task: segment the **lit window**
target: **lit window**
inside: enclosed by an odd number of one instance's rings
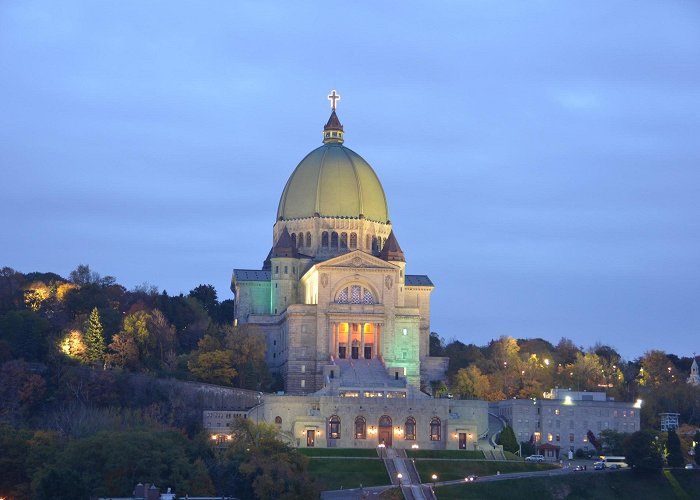
[[[416,426],[416,420],[412,417],[407,417],[405,424],[405,440],[416,440],[415,432]]]
[[[358,416],[355,420],[355,439],[366,439],[366,421],[364,417]]]
[[[441,441],[441,420],[437,417],[432,417],[430,424],[430,437],[431,441]]]
[[[330,439],[340,439],[340,418],[336,415],[334,415],[329,418],[329,435]]]

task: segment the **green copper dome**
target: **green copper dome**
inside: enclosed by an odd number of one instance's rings
[[[384,190],[374,170],[361,156],[343,145],[342,138],[336,141],[330,140],[307,155],[298,165],[288,180],[281,197],[277,216],[278,220],[304,218],[317,216],[326,217],[341,217],[358,218],[362,216],[369,220],[385,223],[388,221],[388,210]],[[325,131],[332,130],[327,125]]]

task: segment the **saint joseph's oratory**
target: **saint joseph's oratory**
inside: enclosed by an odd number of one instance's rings
[[[344,130],[335,112],[336,91],[331,92],[332,113],[323,130],[323,144],[308,154],[291,174],[282,193],[273,230],[272,247],[260,270],[234,269],[232,281],[236,324],[258,324],[267,338],[267,361],[271,371],[281,374],[286,389],[283,395],[265,395],[263,404],[248,416],[276,424],[283,436],[296,446],[373,448],[381,444],[403,448],[473,449],[488,444],[488,407],[486,402],[434,398],[422,391],[433,380],[444,379],[447,359],[429,357],[430,297],[433,285],[427,275],[407,274],[406,260],[389,219],[387,199],[377,174],[362,157],[344,145]]]

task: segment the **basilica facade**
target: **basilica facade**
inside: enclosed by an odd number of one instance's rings
[[[372,447],[381,444],[388,446],[476,449],[488,434],[488,409],[486,402],[433,399],[428,393],[431,381],[444,379],[448,360],[429,356],[430,298],[434,285],[426,274],[407,274],[407,262],[390,221],[386,195],[374,169],[359,155],[344,145],[344,130],[335,112],[336,91],[331,94],[332,112],[324,128],[322,145],[309,153],[292,172],[282,192],[273,229],[271,249],[261,269],[234,269],[232,280],[236,324],[257,324],[267,337],[267,365],[284,379],[285,394],[267,396],[251,417],[277,424],[283,436],[298,446]]]

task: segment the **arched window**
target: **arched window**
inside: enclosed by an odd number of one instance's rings
[[[376,304],[372,291],[358,284],[354,284],[340,290],[337,294],[335,299],[335,303],[344,304],[350,303],[351,304]]]
[[[343,232],[340,236],[340,248],[347,248],[347,233]]]
[[[371,250],[371,237],[370,235],[366,235],[366,242],[365,246],[366,250]]]
[[[406,420],[405,423],[404,435],[406,440],[415,440],[416,438],[415,429],[416,431],[416,422],[414,418],[409,416]]]
[[[336,232],[332,232],[331,237],[331,248],[338,248],[338,233]]]
[[[374,253],[378,253],[378,241],[376,237],[372,237],[372,252]]]
[[[278,428],[281,427],[282,423],[282,418],[280,416],[276,416],[275,419],[275,423]]]
[[[291,236],[292,242],[294,247],[296,247],[297,243],[297,238],[295,233],[292,233]]]
[[[392,425],[392,421],[391,417],[387,415],[383,415],[379,420],[379,427],[391,427]]]
[[[350,248],[354,249],[357,248],[357,234],[355,233],[351,233],[350,238]]]
[[[306,234],[306,247],[309,248],[311,247],[311,234],[312,233],[308,232]]]
[[[358,416],[355,420],[355,439],[366,439],[366,421],[364,417]]]
[[[430,441],[441,441],[441,420],[437,417],[432,417],[430,424]]]
[[[322,235],[322,247],[327,248],[329,245],[328,234],[327,232],[323,232]]]
[[[297,247],[300,248],[304,246],[304,234],[299,232],[297,242]]]
[[[329,418],[329,435],[330,439],[340,439],[340,418],[336,415],[334,415]]]

